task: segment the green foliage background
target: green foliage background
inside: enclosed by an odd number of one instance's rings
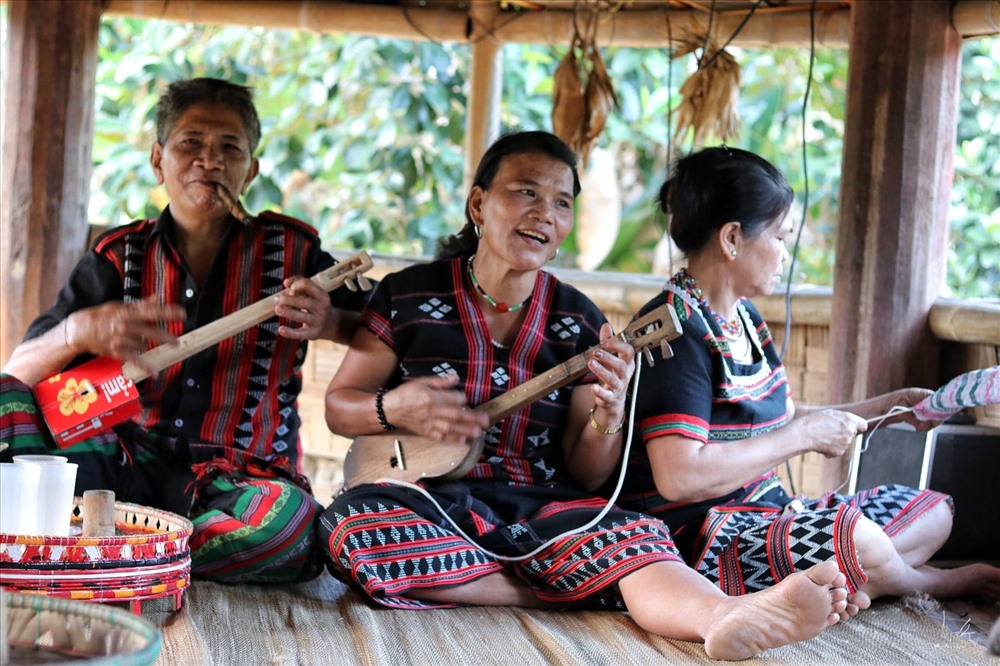
[[[253,86],[263,126],[261,173],[247,194],[249,210],[276,209],[317,225],[327,247],[422,255],[433,255],[439,239],[462,225],[468,45],[442,44],[292,31],[189,25],[106,16],[101,23],[93,181],[90,223],[115,224],[158,213],[167,199],[156,185],[147,161],[154,138],[153,115],[157,95],[168,82],[191,76],[216,76]],[[666,49],[611,48],[603,51],[622,105],[611,117],[600,143],[614,154],[624,198],[620,232],[601,269],[649,272],[664,223],[655,206],[656,194],[667,173],[668,159],[692,148],[684,136],[670,146],[670,113],[680,102],[677,90],[696,65],[693,54],[672,62]],[[969,41],[963,51],[962,92],[956,154],[946,295],[996,298],[1000,290],[1000,39]],[[809,206],[797,212],[805,226],[796,264],[795,283],[831,284],[839,191],[848,53],[844,50],[817,50],[804,132]],[[809,52],[803,49],[731,50],[743,68],[740,110],[744,131],[727,143],[760,153],[784,172],[804,205],[803,139],[802,116]],[[509,44],[502,52],[504,73],[501,117],[504,128],[550,129],[552,74],[565,49]],[[572,236],[559,261],[570,266],[574,249]]]

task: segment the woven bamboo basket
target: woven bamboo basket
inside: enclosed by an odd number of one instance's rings
[[[82,498],[76,497],[70,537],[59,537],[0,534],[0,586],[19,593],[86,601],[128,602],[133,613],[141,612],[141,601],[161,597],[173,597],[175,610],[180,610],[183,592],[190,583],[191,558],[189,540],[193,527],[190,521],[176,514],[135,504],[115,502],[115,536],[87,537],[73,535],[80,534]]]
[[[152,664],[162,649],[162,638],[158,629],[149,622],[122,609],[64,599],[10,592],[1,593],[3,621],[0,626],[6,652],[2,655],[5,664],[74,663],[81,663],[90,666],[136,666]]]

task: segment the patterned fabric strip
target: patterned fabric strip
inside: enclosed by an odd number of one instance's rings
[[[832,493],[828,493],[815,502],[821,505],[835,506],[839,503],[846,503],[863,510],[866,515],[880,525],[890,538],[897,535],[932,508],[943,501],[954,511],[954,504],[951,496],[932,490],[918,490],[898,485],[886,485],[860,491],[853,496],[845,496]]]
[[[1000,404],[1000,365],[964,373],[955,378],[913,407],[914,414],[922,421],[943,421],[965,408]]]
[[[424,608],[451,608],[456,604],[423,602],[406,596],[410,590],[468,583],[490,574],[502,572],[501,564],[489,560],[482,552],[460,537],[438,526],[404,506],[365,502],[350,504],[347,515],[335,512],[329,517],[329,511],[320,518],[319,528],[327,548],[336,558],[331,564],[331,572],[339,578],[360,587],[367,596],[386,606],[405,609]]]
[[[0,374],[0,441],[12,445],[17,440],[19,448],[41,448],[47,450],[54,448],[41,416],[39,408],[30,390],[23,382],[7,374]]]
[[[681,413],[679,414],[665,414],[643,420],[640,426],[643,442],[648,442],[659,437],[670,435],[680,435],[707,444],[709,432],[709,425],[705,420],[689,415]]]
[[[879,487],[850,496],[828,494],[821,498],[804,502],[804,510],[796,513],[770,503],[753,504],[747,503],[725,505],[709,511],[702,531],[700,556],[694,564],[695,568],[729,595],[747,594],[772,586],[795,571],[801,571],[821,562],[835,561],[847,578],[849,592],[854,593],[868,580],[856,553],[854,531],[858,521],[864,516],[882,527],[891,538],[941,501],[951,502],[949,496],[930,490],[921,490],[895,485]]]
[[[199,501],[192,512],[194,529],[190,542],[192,550],[192,574],[209,579],[229,583],[248,582],[273,583],[302,581],[312,579],[322,570],[313,545],[315,522],[321,508],[314,498],[293,484],[282,479],[256,479],[234,475],[224,475],[216,478],[200,495]]]

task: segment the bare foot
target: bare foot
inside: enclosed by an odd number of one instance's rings
[[[846,607],[846,579],[834,562],[824,562],[802,572],[794,573],[769,589],[746,596],[729,598],[729,608],[709,627],[705,640],[705,654],[714,659],[737,660],[746,659],[764,650],[811,638],[839,621]]]
[[[921,591],[939,599],[967,597],[977,597],[989,601],[1000,601],[1000,568],[984,563],[975,563],[955,568],[945,569],[925,565],[916,570],[924,577]]]
[[[847,596],[847,604],[845,610],[840,613],[840,620],[845,621],[857,615],[860,611],[868,609],[871,604],[871,599],[868,594],[860,590],[854,594]]]

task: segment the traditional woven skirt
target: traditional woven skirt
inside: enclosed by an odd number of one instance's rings
[[[322,572],[322,562],[315,548],[315,523],[322,507],[306,490],[286,479],[256,477],[239,472],[218,475],[200,491],[192,513],[193,533],[191,538],[192,556],[192,572],[195,576],[223,582],[282,583],[310,580]]]
[[[526,487],[479,481],[441,483],[428,490],[429,498],[410,488],[383,484],[362,485],[339,495],[319,520],[319,539],[330,559],[327,566],[336,577],[356,587],[380,604],[400,608],[451,608],[454,604],[422,602],[407,595],[414,590],[466,584],[493,573],[507,572],[528,583],[539,599],[553,604],[624,609],[615,583],[628,574],[657,561],[683,561],[663,523],[642,514],[613,508],[598,524],[576,534],[563,535],[594,520],[607,501],[570,488]],[[510,562],[493,556],[517,557],[530,554],[528,558]],[[545,541],[555,537],[555,542],[534,553]]]
[[[707,514],[699,534],[692,566],[728,595],[742,595],[771,587],[792,573],[826,561],[836,561],[847,578],[849,593],[855,593],[868,580],[856,555],[854,530],[858,520],[864,516],[877,523],[890,538],[941,501],[951,502],[950,496],[930,490],[921,490],[899,485],[884,485],[849,496],[829,493],[817,499],[801,498],[792,502],[776,481],[756,489],[748,496],[711,509]]]

